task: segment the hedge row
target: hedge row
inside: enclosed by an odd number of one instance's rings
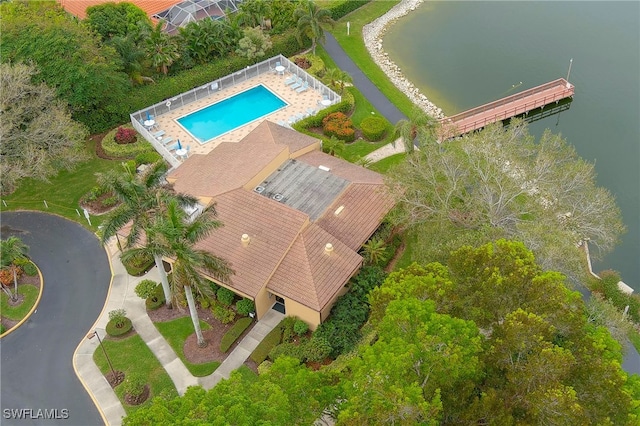
[[[335,3],[331,5],[328,9],[331,13],[333,19],[337,20],[341,18],[351,12],[370,2],[372,0],[345,0],[340,3]]]
[[[297,42],[295,29],[291,29],[285,33],[272,36],[272,48],[266,52],[265,56],[256,61],[237,56],[226,56],[222,58],[216,58],[207,64],[199,65],[170,76],[158,79],[155,84],[134,87],[124,99],[120,99],[118,103],[107,105],[101,109],[76,114],[74,118],[83,123],[90,129],[91,133],[99,133],[129,121],[129,114],[147,107],[232,73],[267,58],[280,54],[289,57],[310,45],[310,41],[304,38],[302,48]]]
[[[280,344],[282,336],[282,328],[279,326],[277,326],[267,334],[263,340],[259,343],[250,356],[250,357],[255,363],[259,365],[266,360],[269,354],[274,347]]]
[[[247,317],[248,318],[241,318],[234,324],[230,330],[225,333],[221,340],[220,346],[220,350],[224,353],[228,351],[231,346],[239,337],[251,324],[253,320]]]

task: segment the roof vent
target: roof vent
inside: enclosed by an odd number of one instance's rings
[[[331,243],[327,243],[324,250],[326,254],[331,254],[333,251],[333,245]]]
[[[278,193],[277,193],[272,196],[272,199],[279,202],[283,200],[284,196],[282,194]]]
[[[344,205],[339,206],[336,210],[335,209],[334,215],[337,216],[344,210]]]
[[[242,234],[241,238],[241,242],[244,248],[248,246],[250,242],[250,238],[248,234]]]
[[[328,167],[321,165],[317,167],[320,168],[318,169],[329,172],[331,169]]]
[[[254,191],[260,194],[263,192],[264,192],[265,188],[264,186],[258,186],[254,188]]]

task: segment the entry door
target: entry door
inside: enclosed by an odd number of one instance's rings
[[[283,298],[276,295],[275,296],[276,301],[274,304],[272,308],[273,309],[283,314],[285,314],[285,302]]]

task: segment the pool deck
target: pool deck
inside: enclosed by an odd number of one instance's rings
[[[174,108],[169,112],[156,117],[156,123],[159,129],[165,131],[164,137],[171,137],[175,140],[180,139],[182,146],[190,145],[190,155],[197,154],[207,154],[222,142],[238,142],[250,132],[261,122],[266,119],[276,123],[280,121],[287,122],[289,118],[298,114],[306,114],[309,108],[317,110],[321,109],[319,102],[322,98],[321,93],[311,88],[299,94],[284,83],[290,74],[281,75],[265,73],[233,86],[216,92],[209,96],[179,108]],[[216,138],[204,144],[198,142],[177,123],[176,119],[202,108],[232,96],[258,84],[262,84],[288,103],[288,106]]]

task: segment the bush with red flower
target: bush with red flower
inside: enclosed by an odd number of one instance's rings
[[[134,129],[122,127],[119,127],[116,132],[114,139],[115,139],[116,143],[121,144],[129,144],[137,142],[137,133]]]
[[[353,127],[352,121],[342,112],[336,112],[328,115],[323,119],[323,133],[327,136],[334,136],[337,138],[346,142],[352,142],[355,138],[355,130]]]

